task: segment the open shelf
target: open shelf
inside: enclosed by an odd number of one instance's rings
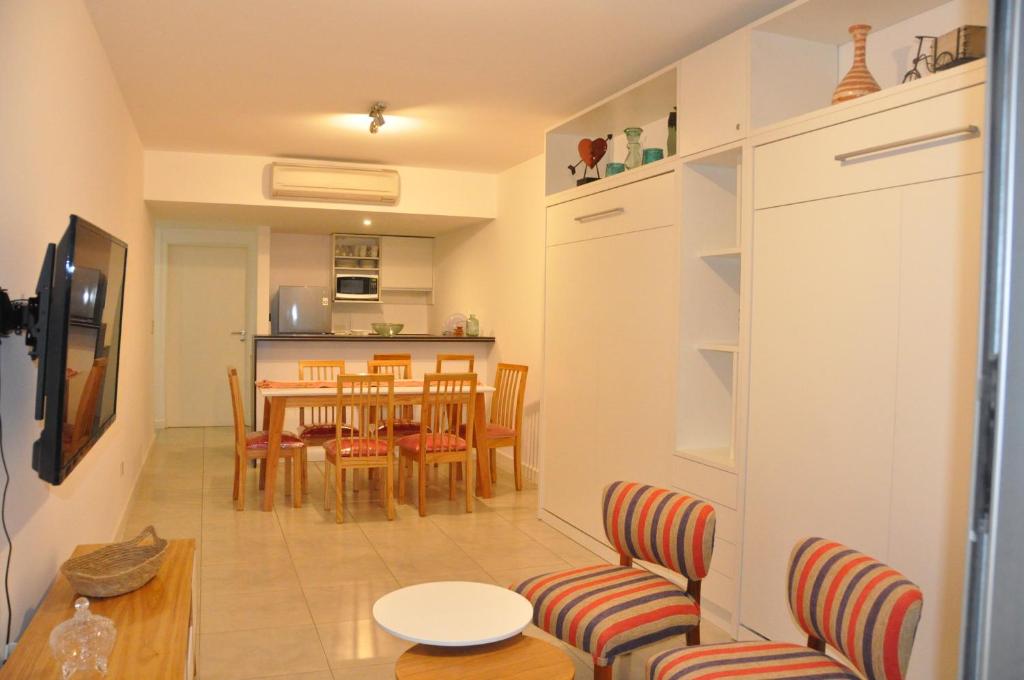
[[[643,148],[661,148],[668,156],[666,147],[668,114],[677,106],[677,70],[675,64],[632,86],[611,96],[547,131],[545,138],[546,182],[545,195],[550,195],[576,187],[576,180],[582,177],[582,164],[574,175],[570,174],[568,167],[580,160],[577,147],[582,139],[602,138],[612,134],[607,151],[598,164],[603,178],[605,165],[610,162],[623,162],[626,154],[626,142],[623,132],[626,127],[638,127],[644,130],[641,140]],[[587,176],[594,176],[591,169]]]
[[[740,350],[737,344],[725,343],[705,342],[696,344],[697,349],[701,351],[713,352],[736,353]]]
[[[740,257],[741,251],[739,247],[728,247],[726,248],[711,249],[698,252],[698,257],[705,259],[727,257]]]
[[[676,451],[677,456],[714,467],[729,472],[736,472],[736,467],[735,460],[732,449],[726,445],[722,447],[682,449]]]
[[[852,64],[853,47],[847,28],[853,24],[867,24],[873,27],[867,38],[867,66],[883,90],[900,84],[916,53],[916,35],[941,35],[962,25],[988,23],[986,3],[976,0],[858,0],[809,0],[784,8],[751,26],[751,127],[756,130],[805,114],[830,107],[833,90]]]

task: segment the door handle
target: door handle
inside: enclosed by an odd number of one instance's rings
[[[614,216],[625,212],[623,207],[620,207],[611,209],[575,217],[574,220],[578,222],[583,222]]]
[[[247,332],[246,330],[243,330],[239,331],[235,331],[231,332],[232,335],[236,335],[240,336],[239,340],[242,342],[246,341],[247,336]]]
[[[843,162],[852,158],[871,154],[893,149],[957,135],[977,136],[980,132],[979,128],[973,124],[966,126],[930,133],[910,138],[839,154],[834,157],[836,161]]]

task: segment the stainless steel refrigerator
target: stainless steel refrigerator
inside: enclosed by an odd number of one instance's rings
[[[328,334],[332,332],[332,303],[330,293],[327,287],[305,286],[280,286],[277,293],[276,318],[275,330],[277,334]]]

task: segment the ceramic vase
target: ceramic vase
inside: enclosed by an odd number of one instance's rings
[[[872,26],[862,24],[849,26],[849,31],[853,39],[854,49],[854,55],[853,64],[847,74],[839,83],[832,96],[832,105],[857,98],[880,90],[880,87],[871,74],[866,65],[866,38]]]

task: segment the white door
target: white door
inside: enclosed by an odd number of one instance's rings
[[[801,638],[785,603],[786,569],[791,547],[802,537],[823,535],[884,559],[888,545],[896,392],[901,189],[893,189],[758,211],[755,217],[753,240],[753,292],[745,524],[742,555],[741,624],[771,639],[797,642]]]
[[[168,427],[232,426],[231,404],[226,375],[227,366],[238,368],[243,396],[249,394],[248,383],[247,339],[243,333],[247,326],[246,312],[247,270],[248,253],[244,247],[173,245],[168,248],[165,356],[166,423]]]

